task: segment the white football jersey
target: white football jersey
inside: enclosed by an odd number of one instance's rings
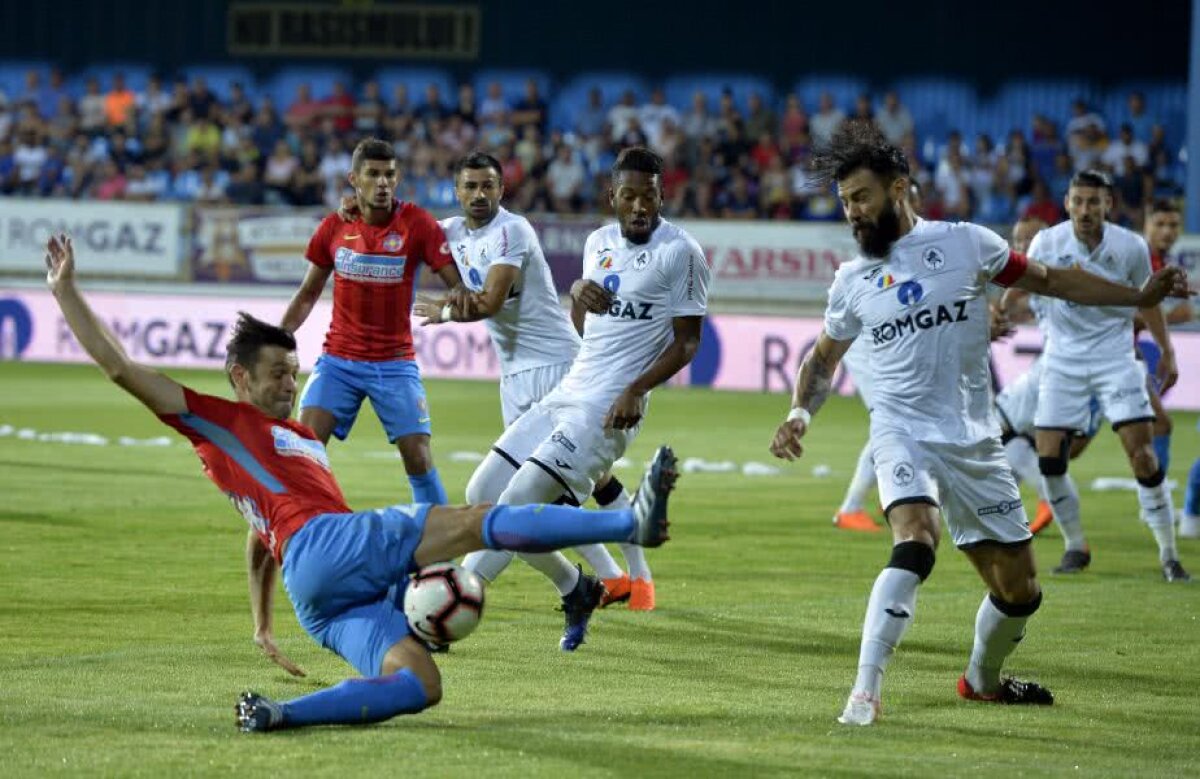
[[[873,383],[871,409],[872,430],[888,428],[903,430],[916,440],[969,445],[1000,434],[993,410],[988,352],[989,320],[985,289],[988,280],[1007,285],[1023,273],[1024,262],[1010,262],[1010,248],[997,234],[978,225],[917,220],[913,230],[896,242],[885,260],[859,256],[839,267],[830,289],[824,327],[829,336],[843,342],[861,336],[869,345]]]
[[[1046,359],[1065,364],[1093,365],[1100,361],[1123,361],[1133,358],[1133,318],[1136,308],[1108,306],[1085,306],[1059,299],[1045,298],[1040,301],[1040,324],[1046,335],[1044,354]],[[1072,224],[1069,220],[1039,232],[1032,241],[1028,254],[1030,258],[1050,267],[1076,267],[1119,284],[1140,288],[1152,274],[1148,246],[1140,235],[1116,225],[1105,222],[1102,241],[1091,253],[1075,236]]]
[[[483,290],[489,269],[494,265],[509,265],[521,269],[509,295],[499,312],[485,322],[500,362],[502,375],[509,375],[534,368],[570,362],[578,351],[580,339],[559,301],[553,280],[535,231],[526,219],[501,208],[491,222],[476,230],[468,230],[464,216],[456,216],[439,221],[465,286],[476,292]]]
[[[696,241],[681,228],[662,219],[647,244],[635,244],[623,238],[616,223],[597,229],[587,239],[584,250],[582,277],[593,281],[614,293],[613,303],[604,314],[587,313],[582,345],[574,364],[559,386],[545,399],[547,403],[583,404],[604,414],[620,394],[673,342],[673,318],[706,315],[710,273],[703,251]]]

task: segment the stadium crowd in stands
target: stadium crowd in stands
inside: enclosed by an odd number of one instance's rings
[[[752,94],[741,109],[727,91],[713,104],[700,92],[685,111],[668,103],[661,89],[641,104],[630,91],[610,106],[595,89],[568,129],[549,127],[547,99],[530,80],[523,99],[508,101],[497,83],[478,95],[469,83],[447,96],[432,84],[419,96],[402,86],[385,95],[376,82],[335,86],[330,94],[318,95],[301,85],[292,103],[283,107],[234,85],[222,101],[199,79],[170,83],[152,77],[143,91],[133,92],[118,73],[103,83],[92,77],[78,100],[70,96],[61,73],[30,71],[21,92],[0,97],[0,193],[7,195],[333,207],[344,189],[350,150],[361,136],[381,136],[395,143],[403,165],[400,196],[435,211],[454,207],[451,161],[475,146],[490,150],[503,161],[508,203],[520,211],[578,212],[605,209],[606,176],[617,148],[644,142],[661,153],[669,165],[663,179],[669,214],[688,217],[766,219],[837,219],[841,214],[830,192],[813,186],[808,165],[812,154],[843,121],[872,122],[920,163],[929,217],[1010,224],[1017,215],[1033,213],[1052,223],[1062,219],[1061,199],[1073,172],[1098,165],[1112,171],[1118,192],[1116,220],[1136,224],[1148,199],[1182,195],[1181,151],[1169,146],[1162,126],[1146,113],[1143,97],[1130,93],[1125,115],[1104,117],[1079,100],[1062,116],[1034,115],[1028,128],[1015,128],[1005,137],[966,138],[952,129],[941,138],[928,138],[894,91],[881,96],[860,95],[852,106],[838,106],[828,92],[811,106],[792,93],[779,108]]]

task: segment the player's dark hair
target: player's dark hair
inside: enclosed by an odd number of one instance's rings
[[[463,170],[470,169],[474,170],[489,169],[494,170],[499,177],[503,178],[503,168],[499,160],[493,156],[480,150],[475,150],[456,160],[452,171],[455,181]]]
[[[1102,188],[1111,193],[1113,192],[1113,183],[1109,174],[1101,170],[1095,169],[1088,169],[1078,172],[1073,175],[1070,181],[1069,187],[1091,187]]]
[[[662,175],[664,166],[662,157],[648,148],[640,146],[634,146],[623,149],[618,155],[612,166],[611,170],[614,177],[619,173],[624,171],[631,172],[639,172],[654,175]]]
[[[910,177],[910,167],[906,156],[902,150],[890,143],[873,124],[865,122],[844,122],[834,134],[827,147],[814,155],[813,168],[819,181],[825,184],[843,180],[856,171],[866,168],[888,183],[900,177]]]
[[[239,312],[233,333],[226,347],[226,372],[232,386],[232,376],[228,374],[235,364],[252,371],[258,360],[260,350],[266,346],[278,346],[293,352],[296,348],[296,341],[294,335],[286,330],[258,319],[245,312]]]
[[[1146,211],[1147,215],[1152,215],[1160,213],[1166,213],[1181,214],[1182,210],[1180,206],[1176,201],[1165,198],[1155,198],[1148,206]]]
[[[388,162],[396,159],[395,149],[391,143],[377,138],[365,138],[357,144],[352,155],[352,171],[358,172],[366,160]]]

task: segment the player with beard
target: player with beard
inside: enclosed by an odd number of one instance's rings
[[[699,347],[710,273],[701,248],[684,230],[660,218],[662,159],[648,148],[624,148],[613,165],[610,198],[618,221],[593,232],[584,244],[583,277],[572,286],[572,320],[582,336],[581,350],[561,382],[504,431],[471,480],[487,495],[501,489],[499,504],[525,503],[536,495],[577,505],[591,494],[596,483],[623,453],[639,432],[651,390],[670,379],[691,361]],[[584,640],[585,619],[574,632],[569,626],[560,645],[566,650]],[[602,596],[602,589],[591,597],[593,609]],[[478,564],[490,567],[488,552]]]
[[[1041,303],[1046,337],[1035,419],[1039,466],[1066,549],[1056,573],[1079,573],[1089,566],[1092,557],[1082,529],[1078,497],[1065,478],[1071,437],[1088,423],[1089,399],[1093,394],[1122,443],[1138,485],[1138,497],[1143,517],[1158,545],[1162,575],[1167,582],[1185,582],[1191,578],[1180,563],[1175,539],[1174,514],[1167,478],[1152,443],[1154,414],[1143,368],[1133,349],[1134,310],[1127,306],[1078,307],[1050,299]],[[1040,232],[1030,245],[1030,256],[1055,268],[1083,269],[1117,283],[1142,284],[1152,276],[1150,253],[1144,238],[1105,220],[1112,205],[1112,184],[1106,172],[1087,170],[1074,174],[1064,202],[1070,219]],[[1156,371],[1164,392],[1177,380],[1175,358],[1159,301],[1152,301],[1137,310],[1161,350]]]
[[[831,391],[831,380],[841,357],[860,333],[871,339],[875,383],[871,422],[871,440],[881,498],[894,538],[891,559],[873,585],[864,622],[857,677],[839,723],[870,726],[879,716],[883,670],[914,617],[918,587],[931,573],[941,532],[940,509],[955,544],[969,557],[988,589],[976,616],[974,644],[967,667],[957,684],[958,695],[971,700],[1017,704],[1051,704],[1054,696],[1039,684],[1000,677],[1002,664],[1024,634],[1027,621],[1043,599],[1018,489],[1003,454],[992,403],[988,363],[989,311],[984,292],[988,281],[1086,305],[1156,305],[1167,293],[1186,294],[1186,282],[1180,270],[1161,270],[1140,291],[1076,269],[1049,268],[1016,253],[996,234],[975,224],[930,222],[915,217],[906,201],[910,173],[906,156],[869,125],[846,123],[817,160],[818,170],[833,179],[862,256],[840,266],[830,289],[824,330],[800,367],[789,414],[775,434],[769,448],[775,456],[791,461],[802,455],[804,434]]]

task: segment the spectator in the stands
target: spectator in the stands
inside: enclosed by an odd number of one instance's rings
[[[861,93],[856,97],[853,111],[847,120],[854,121],[869,125],[875,125],[875,112],[869,95],[865,93]]]
[[[547,186],[552,209],[557,212],[572,213],[578,210],[585,176],[584,168],[570,147],[564,143],[558,146],[554,158],[547,168],[546,177]]]
[[[1021,211],[1022,218],[1034,218],[1039,219],[1047,224],[1056,224],[1063,220],[1063,213],[1060,204],[1063,198],[1055,198],[1043,182],[1039,179],[1034,182],[1031,193],[1028,197],[1023,200]]]
[[[207,165],[201,172],[200,184],[195,196],[196,202],[202,205],[219,205],[227,202],[226,192],[229,178],[228,173],[214,165]]]
[[[40,141],[36,133],[28,129],[19,134],[18,140],[13,152],[13,158],[16,168],[16,189],[19,194],[26,195],[36,194],[40,172],[48,156],[46,147]]]
[[[1106,129],[1103,119],[1096,113],[1090,110],[1086,102],[1082,100],[1075,100],[1072,104],[1072,115],[1066,125],[1067,145],[1076,172],[1092,168],[1097,164],[1107,142],[1105,134]]]
[[[438,84],[431,82],[426,86],[422,103],[416,112],[416,118],[426,123],[427,128],[433,123],[439,122],[449,113],[449,109],[445,104]]]
[[[190,93],[185,79],[178,79],[173,84],[169,104],[163,112],[164,119],[168,124],[172,124],[180,120],[184,111],[189,109]]]
[[[47,148],[47,156],[38,175],[37,194],[44,197],[58,197],[64,194],[61,190],[62,178],[65,167],[65,162],[63,151],[58,147],[52,146]]]
[[[1043,177],[1050,195],[1060,201],[1066,196],[1070,182],[1075,172],[1070,155],[1065,152],[1061,152],[1055,157],[1053,166],[1049,172]]]
[[[222,107],[221,113],[227,122],[238,122],[247,126],[253,119],[255,110],[253,105],[240,82],[232,82],[230,86],[230,97],[227,104]]]
[[[1057,157],[1064,148],[1059,134],[1057,125],[1043,114],[1035,114],[1032,121],[1031,155],[1034,171],[1040,176],[1046,176],[1053,169]]]
[[[777,155],[769,160],[760,177],[759,190],[759,210],[761,215],[769,219],[791,219],[790,178],[788,172],[785,168],[781,157]]]
[[[579,110],[574,118],[575,122],[575,130],[581,135],[585,137],[604,135],[607,122],[607,112],[603,104],[603,99],[601,91],[598,87],[593,87],[588,90],[587,103]]]
[[[510,120],[517,134],[521,134],[522,128],[533,126],[540,134],[544,136],[547,128],[548,112],[547,104],[539,91],[537,81],[533,78],[526,80],[523,97],[516,102],[510,116]]]
[[[123,199],[125,193],[126,179],[116,164],[111,161],[101,163],[98,179],[95,184],[91,196],[98,200],[116,200]]]
[[[456,157],[460,157],[476,145],[476,131],[474,126],[465,122],[461,116],[456,113],[450,115],[443,123],[436,137],[439,147]]]
[[[458,87],[458,96],[456,106],[453,114],[459,117],[465,125],[469,125],[473,128],[477,128],[478,124],[475,89],[470,83],[464,82]]]
[[[398,83],[394,85],[392,92],[390,109],[393,116],[401,116],[410,117],[415,115],[416,109],[411,99],[407,85],[404,83]]]
[[[746,176],[738,170],[732,176],[727,187],[723,188],[720,193],[716,196],[715,205],[723,218],[750,219],[756,217],[758,206],[755,195]]]
[[[149,126],[156,118],[162,118],[172,105],[172,97],[165,91],[160,76],[154,75],[148,79],[146,91],[140,95],[139,105],[140,117],[140,125],[144,128]]]
[[[778,131],[778,121],[775,113],[766,103],[760,93],[752,92],[748,97],[745,121],[745,131],[748,138],[759,138],[765,133],[775,138]]]
[[[219,104],[217,97],[209,88],[206,81],[203,77],[195,77],[193,81],[188,100],[188,107],[198,120],[218,120],[216,114]]]
[[[369,81],[364,85],[362,95],[354,108],[354,131],[361,136],[376,137],[381,134],[384,123],[388,113],[387,106],[383,100],[378,82],[374,81]]]
[[[874,117],[875,122],[886,139],[894,145],[899,145],[906,136],[914,132],[914,123],[911,113],[907,107],[901,104],[898,94],[893,90],[885,94],[882,108]]]
[[[335,81],[333,86],[331,95],[322,101],[322,115],[332,120],[333,129],[338,133],[347,133],[354,127],[355,100],[341,81]]]
[[[846,118],[842,110],[836,106],[832,94],[826,91],[820,94],[818,112],[810,118],[810,130],[813,142],[817,150],[827,145],[834,134]]]
[[[221,148],[221,132],[214,121],[210,118],[195,117],[188,125],[184,141],[184,149],[186,153],[198,153],[205,159],[215,159]]]
[[[127,168],[125,194],[125,199],[130,201],[149,202],[158,198],[154,186],[146,174],[145,168],[141,165],[135,164]]]
[[[664,124],[670,122],[678,125],[680,117],[676,109],[667,103],[665,93],[662,88],[655,88],[651,94],[650,101],[639,108],[637,118],[645,135],[648,144],[652,147],[657,147],[661,140]]]
[[[291,194],[292,181],[299,166],[299,161],[292,152],[290,147],[285,140],[280,139],[276,143],[273,151],[265,163],[263,178],[266,199],[269,204],[284,205],[292,203]]]
[[[934,185],[944,212],[944,218],[951,221],[967,220],[971,214],[969,171],[961,150],[961,144],[952,142],[947,145],[945,156],[939,161],[934,177]]]
[[[291,180],[291,201],[294,206],[317,206],[322,204],[324,196],[324,180],[320,168],[320,155],[314,140],[308,139],[303,142],[297,166]]]
[[[1102,162],[1112,171],[1119,172],[1123,169],[1126,157],[1130,157],[1137,168],[1143,168],[1148,164],[1149,154],[1146,144],[1135,138],[1132,125],[1127,122],[1120,126],[1118,138],[1110,142],[1102,155]]]
[[[85,92],[79,103],[80,115],[80,128],[91,136],[103,132],[107,122],[107,116],[105,102],[105,97],[101,92],[99,79],[90,76],[86,81]]]
[[[300,132],[309,129],[314,126],[322,111],[322,104],[313,98],[311,87],[308,83],[302,83],[297,86],[296,98],[288,108],[284,117],[284,122],[287,127],[294,132]]]
[[[684,116],[682,126],[683,132],[690,145],[694,146],[704,140],[713,140],[718,134],[718,124],[717,117],[710,113],[707,96],[702,91],[698,91],[693,95],[691,108]]]
[[[1154,119],[1147,114],[1144,94],[1135,91],[1128,95],[1126,113],[1122,119],[1123,123],[1128,123],[1133,131],[1134,138],[1140,141],[1146,142],[1150,141],[1152,128],[1156,123]]]
[[[270,102],[264,98],[260,105],[251,128],[251,136],[261,155],[265,156],[277,148],[277,143],[284,137],[284,130]]]
[[[1127,154],[1112,167],[1116,218],[1111,220],[1126,224],[1136,224],[1140,216],[1149,182],[1144,163],[1139,164],[1131,154]]]
[[[348,192],[349,184],[346,176],[352,165],[352,158],[350,153],[339,138],[335,136],[329,139],[327,143],[319,165],[319,172],[323,181],[323,201],[326,207],[334,211],[339,208],[342,195]]]
[[[677,123],[671,119],[666,119],[664,123],[657,142],[651,146],[659,155],[665,159],[672,157],[680,150],[684,143],[685,139]]]
[[[257,168],[249,164],[244,164],[234,173],[227,188],[227,196],[230,202],[235,205],[260,205],[263,201],[263,189],[260,182]]]
[[[628,129],[630,124],[638,119],[639,111],[634,92],[628,89],[623,92],[619,101],[608,110],[608,125],[613,143],[619,143],[619,139],[624,136]]]
[[[486,95],[479,105],[478,114],[478,119],[481,124],[489,126],[505,123],[509,110],[509,106],[503,95],[502,85],[498,82],[492,82],[488,84]]]
[[[107,125],[111,127],[124,126],[134,114],[138,97],[126,84],[124,74],[119,72],[114,74],[110,91],[104,96],[104,106]]]

